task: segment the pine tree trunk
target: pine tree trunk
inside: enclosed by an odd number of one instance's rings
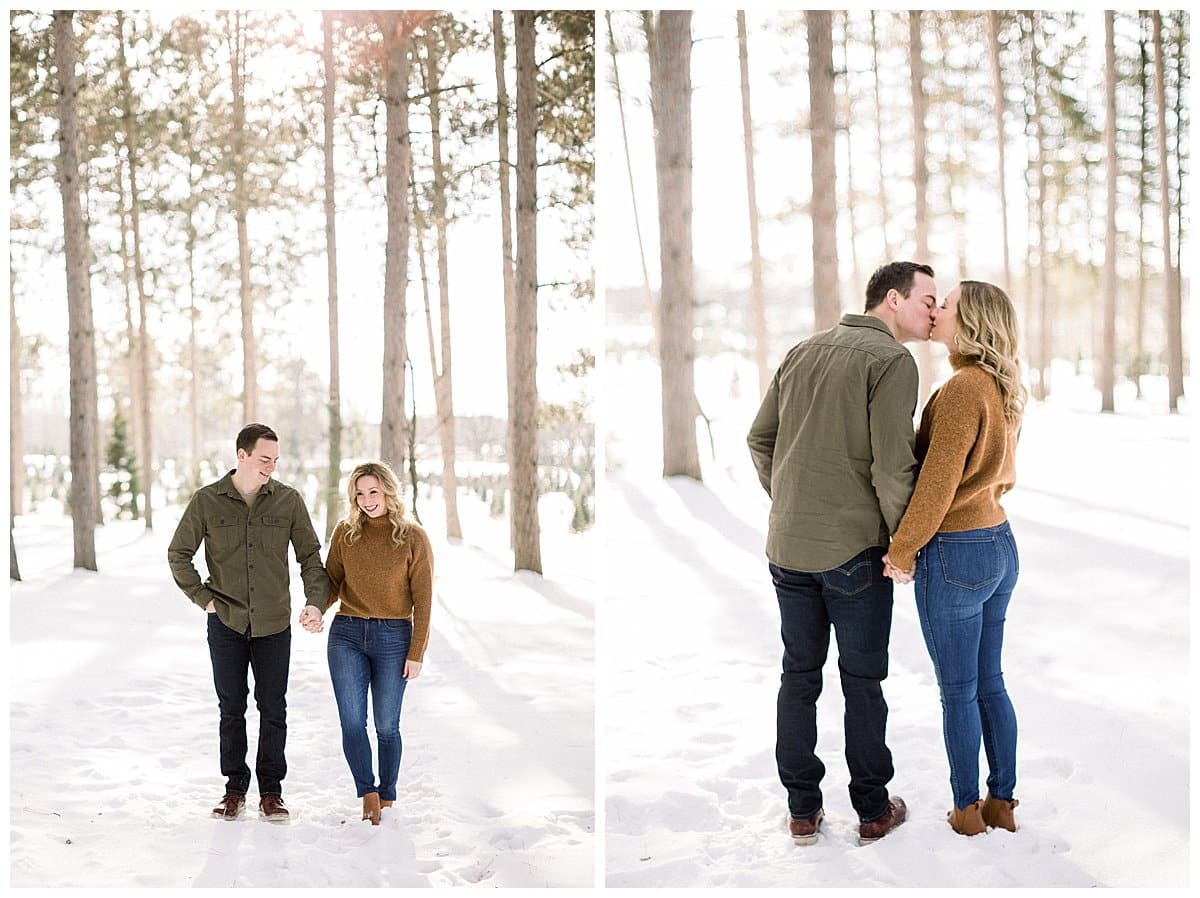
[[[1168,371],[1168,388],[1169,410],[1173,413],[1178,411],[1178,400],[1183,394],[1182,312],[1181,295],[1175,284],[1175,269],[1172,258],[1170,183],[1170,172],[1168,164],[1168,133],[1166,123],[1165,61],[1161,12],[1154,9],[1152,16],[1155,62],[1155,89],[1157,113],[1158,157],[1160,176],[1160,202],[1163,236],[1163,275],[1165,299]]]
[[[408,95],[410,38],[404,13],[382,12],[375,14],[384,39],[386,81],[385,98],[387,110],[386,137],[386,184],[387,230],[385,261],[383,340],[384,344],[380,456],[398,472],[402,470],[407,448],[404,366],[408,359],[405,328],[407,273],[410,228],[407,194],[411,171]]]
[[[890,261],[894,254],[888,236],[889,211],[887,197],[887,181],[884,167],[885,151],[882,121],[882,108],[878,53],[878,44],[875,14],[875,10],[870,10],[872,58],[872,67],[874,78],[874,108],[877,145],[877,156],[879,167],[879,195],[881,218],[881,227],[884,249],[884,258]]]
[[[1184,240],[1184,219],[1182,194],[1184,177],[1184,152],[1181,133],[1184,129],[1180,126],[1185,119],[1185,88],[1188,82],[1188,71],[1185,65],[1185,56],[1191,56],[1183,50],[1190,38],[1186,21],[1180,21],[1180,17],[1190,15],[1181,11],[1175,11],[1171,13],[1175,24],[1174,34],[1176,74],[1174,98],[1175,121],[1176,125],[1174,131],[1177,186],[1175,208],[1176,227],[1175,236],[1175,262],[1173,266],[1172,329],[1167,340],[1175,345],[1177,363],[1175,367],[1176,377],[1168,383],[1176,401],[1184,395],[1183,379],[1184,373],[1184,363],[1182,337],[1182,287],[1181,252]]]
[[[436,42],[431,34],[426,39],[427,57],[427,91],[430,97],[433,181],[433,215],[436,234],[439,289],[440,329],[440,371],[436,354],[431,353],[431,364],[434,370],[435,399],[442,458],[442,487],[445,505],[447,538],[461,541],[462,533],[457,504],[457,480],[455,467],[456,439],[453,392],[448,252],[447,187],[441,143],[440,98],[439,92],[440,82]]]
[[[660,302],[660,360],[662,387],[663,476],[683,475],[701,480],[695,425],[696,409],[694,390],[694,274],[692,241],[691,48],[691,11],[661,11],[655,26],[651,68],[657,178],[661,279]]]
[[[198,344],[199,311],[196,301],[196,251],[198,236],[194,217],[197,186],[195,172],[199,170],[200,161],[197,148],[193,144],[189,149],[189,201],[186,226],[186,243],[189,307],[189,402],[190,418],[192,481],[193,490],[200,488],[202,477],[201,464],[202,454],[200,421],[200,403],[199,394],[200,372]]]
[[[766,321],[762,258],[759,237],[759,217],[757,199],[752,117],[751,112],[747,33],[744,10],[737,10],[737,17],[743,128],[751,251],[751,301],[752,317],[755,339],[755,361],[758,374],[759,395],[763,395],[768,388],[772,374],[768,364],[768,337]]]
[[[233,198],[238,249],[239,290],[241,316],[241,332],[243,348],[243,399],[245,423],[258,422],[257,372],[257,349],[253,326],[253,301],[250,276],[250,251],[248,237],[248,199],[245,178],[245,105],[244,86],[245,44],[244,11],[232,12],[234,22],[230,50],[233,106],[234,192]]]
[[[141,244],[140,210],[141,206],[138,185],[138,134],[132,108],[132,93],[128,63],[123,13],[118,11],[117,15],[120,34],[120,73],[122,88],[123,118],[130,190],[130,217],[133,247],[134,280],[138,297],[139,319],[137,350],[138,379],[140,391],[134,400],[138,406],[137,455],[143,499],[145,528],[153,531],[152,495],[155,467],[153,463],[153,426],[151,412],[150,350],[147,321],[148,307]]]
[[[504,294],[507,392],[508,396],[507,413],[509,423],[516,419],[515,405],[517,374],[516,364],[517,354],[515,342],[516,326],[513,241],[512,228],[512,202],[510,184],[509,131],[510,110],[505,73],[506,54],[502,12],[497,10],[493,12],[493,41],[497,91],[498,173],[501,208],[502,256],[502,277]],[[506,459],[515,459],[513,428],[509,425],[506,429]],[[512,514],[510,501],[510,547],[515,550],[516,542],[515,518]]]
[[[58,171],[63,207],[69,329],[70,410],[71,501],[74,543],[74,567],[97,571],[95,543],[96,511],[99,500],[98,466],[99,444],[96,355],[89,277],[90,252],[80,199],[79,127],[77,105],[76,51],[73,30],[73,12],[56,10],[53,14],[54,49],[59,86],[60,153]]]
[[[128,166],[123,163],[118,166],[117,186],[120,227],[120,255],[123,303],[125,319],[126,357],[127,370],[129,418],[132,437],[131,445],[135,460],[141,445],[141,404],[139,400],[141,392],[141,371],[133,313],[132,252],[124,176]],[[135,520],[140,517],[139,490],[132,490],[132,515]]]
[[[927,141],[926,121],[928,102],[924,89],[923,41],[920,10],[909,11],[911,89],[913,112],[914,156],[915,227],[916,262],[930,264],[929,235]],[[933,357],[928,340],[917,343],[916,354],[919,371],[919,405],[923,406],[929,395],[934,376]]]
[[[835,77],[833,63],[832,15],[830,11],[807,10],[805,14],[809,49],[810,128],[812,151],[811,179],[812,183],[811,217],[812,221],[814,318],[814,330],[821,330],[834,326],[840,317],[837,241],[837,196],[836,192]]]
[[[1117,229],[1116,224],[1117,206],[1116,85],[1117,79],[1114,37],[1114,12],[1107,9],[1104,13],[1105,40],[1106,104],[1105,128],[1107,200],[1105,238],[1105,258],[1102,283],[1103,325],[1102,349],[1098,375],[1101,398],[1101,412],[1113,412],[1115,379],[1117,264]]]
[[[15,517],[24,513],[25,476],[21,374],[22,342],[15,307],[16,296],[13,287],[13,274],[10,268],[10,483],[10,526]]]
[[[992,62],[994,118],[996,134],[998,161],[998,190],[1001,210],[1001,223],[1003,242],[1004,284],[1005,290],[1012,290],[1012,279],[1008,216],[1008,206],[1006,196],[1006,147],[1004,115],[1006,106],[999,37],[999,11],[991,10],[988,14],[988,33],[990,57]]]
[[[1145,33],[1145,18],[1139,11],[1138,18],[1139,26],[1139,140],[1138,208],[1139,216],[1138,245],[1138,292],[1135,329],[1134,376],[1137,399],[1143,398],[1141,378],[1147,371],[1145,355],[1145,329],[1147,286],[1146,259],[1146,216],[1148,169],[1148,141],[1149,131],[1147,120],[1149,105],[1147,78],[1146,74],[1149,63],[1149,57]]]
[[[840,117],[844,124],[846,156],[845,199],[849,225],[849,238],[852,270],[851,283],[856,285],[860,283],[859,230],[856,218],[856,196],[853,181],[853,146],[852,127],[854,119],[849,75],[850,69],[849,51],[850,33],[850,11],[841,12],[843,27],[841,49],[843,60],[841,70],[845,75],[843,80],[845,116]]]
[[[515,413],[509,424],[512,435],[513,455],[509,460],[514,536],[514,569],[542,572],[538,510],[538,469],[536,360],[537,340],[537,183],[537,127],[538,123],[537,70],[535,55],[535,12],[518,10],[515,14],[515,53],[517,65],[516,262],[514,285],[514,314],[515,383],[509,385],[515,394],[511,403]]]
[[[324,201],[327,266],[328,319],[329,333],[329,381],[328,404],[329,428],[329,454],[326,478],[325,525],[325,537],[327,542],[340,515],[341,453],[342,431],[340,400],[340,372],[335,184],[334,165],[334,141],[336,72],[333,54],[333,13],[326,11],[322,13],[323,25],[323,67],[325,76],[323,94],[324,148]]]
[[[1043,72],[1037,47],[1037,35],[1040,23],[1035,18],[1031,20],[1030,43],[1030,58],[1033,77],[1033,107],[1037,154],[1037,184],[1035,214],[1037,247],[1036,288],[1038,315],[1036,365],[1038,372],[1034,393],[1036,399],[1044,400],[1050,396],[1050,327],[1047,252],[1048,242],[1046,237],[1047,225],[1046,209],[1048,189],[1046,135],[1041,90]]]
[[[15,537],[10,523],[10,580],[17,581],[21,581],[21,576],[18,563],[17,552],[15,544]]]

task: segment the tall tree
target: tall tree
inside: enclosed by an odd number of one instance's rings
[[[1181,250],[1184,243],[1184,185],[1186,173],[1187,153],[1182,135],[1190,133],[1190,110],[1185,98],[1188,88],[1190,49],[1190,13],[1184,9],[1172,12],[1172,40],[1175,51],[1174,121],[1175,156],[1177,183],[1175,210],[1176,227],[1175,236],[1175,263],[1172,278],[1174,294],[1172,300],[1172,331],[1167,342],[1175,341],[1178,362],[1174,385],[1171,389],[1177,399],[1183,395],[1182,296]]]
[[[328,541],[339,515],[340,499],[342,425],[340,397],[340,372],[336,216],[333,131],[335,120],[336,71],[333,52],[334,13],[325,10],[322,14],[323,28],[323,81],[324,203],[329,339],[329,380],[328,403],[329,429],[329,453],[326,480],[326,519],[325,536]]]
[[[768,341],[763,280],[763,267],[759,236],[759,219],[755,173],[753,130],[750,97],[749,64],[747,33],[744,10],[737,10],[737,19],[743,127],[751,252],[751,303],[755,342],[755,359],[758,377],[760,395],[765,393],[770,382],[771,372],[768,366]]]
[[[860,233],[856,217],[856,193],[854,184],[853,125],[854,121],[852,87],[850,77],[850,48],[851,34],[850,11],[846,10],[841,13],[842,27],[840,79],[844,93],[844,104],[837,109],[838,116],[845,123],[840,127],[844,130],[846,155],[845,200],[849,226],[849,241],[851,253],[852,284],[859,284],[860,264],[859,249]],[[844,117],[840,112],[845,109]]]
[[[1132,370],[1137,398],[1142,398],[1142,377],[1147,371],[1145,340],[1146,302],[1147,294],[1146,247],[1146,209],[1148,201],[1148,177],[1150,168],[1148,155],[1149,131],[1148,116],[1150,112],[1147,77],[1149,58],[1146,36],[1145,19],[1140,10],[1138,14],[1139,38],[1139,63],[1137,80],[1139,100],[1138,206],[1138,233],[1137,248],[1138,282],[1134,352]]]
[[[243,351],[243,416],[248,423],[257,421],[259,412],[257,378],[258,371],[257,344],[254,330],[253,301],[250,272],[251,264],[248,225],[249,194],[246,179],[247,151],[245,97],[246,42],[245,11],[235,11],[228,13],[227,36],[230,58],[233,117],[230,141],[233,158],[232,171],[234,184],[232,200],[235,216],[238,254],[239,290],[241,317],[241,332]]]
[[[15,307],[14,276],[10,268],[10,480],[9,484],[10,502],[10,528],[16,516],[24,513],[25,474],[21,377],[22,342]]]
[[[837,240],[836,146],[835,118],[836,114],[835,76],[833,60],[832,13],[828,11],[808,10],[805,14],[809,52],[808,70],[809,74],[812,200],[811,205],[813,270],[814,330],[821,330],[834,326],[840,317]]]
[[[995,9],[987,12],[989,51],[992,67],[993,99],[993,113],[996,131],[998,193],[1000,201],[1004,273],[1004,286],[1007,291],[1013,287],[1011,265],[1008,217],[1006,160],[1005,111],[1006,106],[1004,81],[1000,49],[1000,12]]]
[[[927,125],[926,121],[928,102],[924,86],[925,68],[923,54],[922,11],[913,9],[908,14],[910,40],[909,45],[914,145],[913,179],[915,199],[915,211],[914,232],[916,261],[926,264],[930,262],[928,193],[929,187]],[[929,394],[933,378],[933,358],[928,341],[918,343],[916,354],[919,368],[919,401],[922,405]]]
[[[1174,279],[1175,270],[1172,259],[1170,180],[1168,161],[1168,134],[1166,122],[1165,61],[1162,18],[1159,10],[1151,11],[1155,62],[1155,96],[1157,116],[1158,165],[1160,173],[1160,204],[1162,221],[1163,273],[1167,342],[1169,411],[1178,412],[1178,400],[1183,394],[1182,309],[1179,292],[1175,290]]]
[[[462,533],[457,504],[457,479],[455,467],[456,435],[453,395],[453,373],[451,340],[447,193],[449,188],[442,146],[441,77],[441,57],[449,58],[453,48],[431,28],[425,31],[424,86],[430,105],[432,168],[432,213],[436,239],[439,292],[440,324],[440,352],[435,352],[431,340],[430,353],[442,464],[442,486],[446,515],[446,531],[448,539],[461,540]]]
[[[1029,102],[1027,112],[1031,116],[1034,142],[1034,187],[1032,201],[1033,222],[1035,235],[1031,254],[1034,258],[1031,289],[1036,305],[1036,338],[1033,344],[1032,367],[1036,374],[1033,384],[1033,396],[1040,401],[1046,399],[1050,392],[1050,329],[1048,271],[1047,256],[1048,252],[1047,229],[1048,175],[1049,162],[1046,133],[1043,86],[1045,77],[1038,41],[1041,12],[1027,10],[1023,15],[1024,34],[1030,71]]]
[[[536,380],[537,346],[537,162],[538,102],[536,47],[536,12],[517,10],[514,14],[515,27],[517,156],[516,161],[516,248],[513,320],[514,381],[509,384],[511,414],[509,424],[513,453],[509,460],[510,485],[512,498],[514,569],[542,572],[538,508],[537,389]]]
[[[509,131],[510,111],[505,70],[506,66],[505,37],[502,12],[494,9],[492,21],[493,41],[497,98],[498,173],[501,219],[502,250],[501,255],[505,319],[507,405],[508,422],[514,420],[516,413],[517,352],[516,347],[515,266],[513,245],[510,148]],[[514,432],[511,426],[506,429],[506,459],[515,458]],[[516,523],[514,515],[509,513],[510,547],[516,548]]]
[[[889,216],[887,193],[887,183],[884,164],[886,156],[884,144],[884,134],[882,120],[882,97],[878,48],[878,39],[875,10],[870,10],[870,17],[872,57],[872,68],[874,79],[874,112],[877,141],[876,154],[879,167],[879,180],[878,191],[880,206],[882,239],[884,248],[884,257],[890,261],[893,253],[888,234]]]
[[[660,245],[660,363],[662,387],[663,476],[681,475],[701,479],[695,424],[697,408],[694,393],[694,270],[691,232],[693,203],[692,192],[691,76],[691,11],[663,11],[658,13],[650,48],[652,112],[654,123]]]
[[[139,425],[137,455],[140,481],[144,497],[144,521],[147,530],[153,530],[153,507],[152,498],[155,466],[153,459],[153,422],[151,411],[150,341],[147,322],[148,304],[141,238],[141,201],[138,182],[140,137],[134,112],[124,13],[118,10],[119,59],[124,137],[129,184],[129,207],[134,281],[138,298],[139,318],[137,346],[138,389],[135,394],[138,406],[137,419]]]
[[[71,501],[74,541],[74,567],[97,571],[95,543],[96,510],[99,502],[98,464],[99,438],[95,344],[89,276],[90,252],[80,199],[80,176],[78,104],[79,90],[75,69],[76,55],[72,11],[55,11],[53,15],[54,47],[59,86],[60,151],[58,171],[62,199],[69,327]]]
[[[1116,93],[1117,77],[1113,11],[1107,9],[1104,13],[1105,45],[1105,98],[1106,189],[1107,197],[1105,239],[1105,257],[1102,284],[1103,308],[1103,330],[1102,351],[1099,363],[1099,384],[1101,395],[1101,411],[1114,412],[1114,391],[1116,335],[1117,251],[1117,148]]]
[[[385,64],[386,144],[386,187],[387,231],[385,255],[383,341],[384,345],[380,457],[400,471],[407,451],[404,366],[408,359],[405,329],[410,224],[407,196],[411,172],[408,82],[412,30],[425,16],[414,13],[388,11],[374,13],[375,22],[382,34]]]

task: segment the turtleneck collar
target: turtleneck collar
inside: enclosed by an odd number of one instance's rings
[[[373,518],[363,513],[363,519],[365,526],[373,528],[382,528],[386,527],[390,528],[390,517],[386,514]]]
[[[972,356],[967,356],[959,352],[951,352],[949,356],[949,361],[952,367],[956,371],[960,369],[971,365],[976,362],[976,358]]]

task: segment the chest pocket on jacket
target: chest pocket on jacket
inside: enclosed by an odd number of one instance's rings
[[[271,549],[286,551],[290,530],[290,518],[275,516],[262,516],[261,521],[264,544]]]
[[[209,519],[206,523],[205,538],[216,548],[226,549],[233,548],[240,538],[240,531],[237,520],[231,516],[218,516]]]

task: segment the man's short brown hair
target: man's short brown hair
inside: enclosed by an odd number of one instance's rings
[[[278,442],[278,435],[269,427],[260,423],[251,423],[242,428],[236,438],[236,448],[249,456],[260,438]]]
[[[890,290],[894,289],[907,298],[912,288],[915,273],[920,272],[931,278],[934,278],[934,271],[929,265],[907,261],[894,261],[881,266],[871,275],[866,288],[866,302],[864,311],[868,312],[880,304]]]

